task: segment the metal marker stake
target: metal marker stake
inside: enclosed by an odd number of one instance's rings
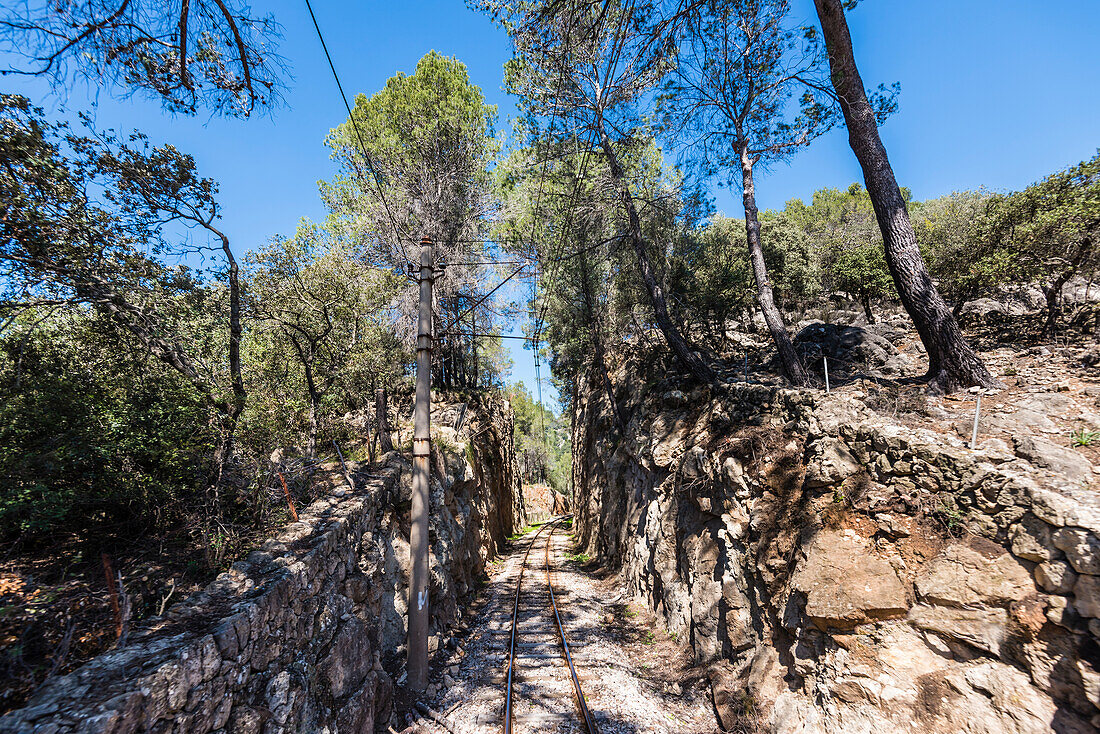
[[[744,358],[744,380],[747,384],[748,380],[748,364],[747,353],[745,353]]]
[[[977,443],[979,420],[981,405],[981,391],[977,395],[977,399],[972,430],[971,449],[976,449]]]
[[[826,390],[827,394],[830,393],[830,387],[828,367],[827,361],[827,357],[823,356],[824,374]]]

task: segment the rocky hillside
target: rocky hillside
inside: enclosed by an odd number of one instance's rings
[[[585,551],[618,569],[631,587],[709,667],[714,700],[725,729],[789,732],[1088,732],[1100,727],[1100,505],[1091,457],[1087,431],[1100,426],[1100,377],[1079,368],[1079,357],[1033,351],[1017,361],[985,354],[1009,387],[984,399],[977,450],[968,446],[976,396],[938,399],[883,381],[882,369],[904,375],[913,338],[884,324],[874,332],[808,324],[798,339],[836,357],[831,391],[782,389],[763,376],[732,369],[719,389],[687,387],[658,356],[637,352],[611,370],[614,407],[601,375],[583,382],[575,403],[574,480],[578,538]]]

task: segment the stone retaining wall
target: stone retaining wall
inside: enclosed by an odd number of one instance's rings
[[[1100,727],[1100,598],[1100,502],[1094,486],[1030,464],[997,440],[977,452],[946,436],[890,423],[844,395],[740,384],[728,384],[714,400],[708,387],[686,392],[673,378],[652,379],[639,359],[615,374],[617,409],[611,411],[604,388],[582,386],[575,408],[574,478],[578,537],[585,551],[618,568],[633,592],[651,606],[710,669],[717,709],[730,729],[818,732],[894,731],[1085,732]]]
[[[407,586],[409,466],[396,452],[372,473],[354,471],[355,492],[343,485],[301,512],[300,519],[199,592],[131,634],[125,647],[100,656],[71,674],[49,680],[23,708],[0,718],[2,734],[173,732],[186,733],[371,732],[388,718],[394,678],[399,677],[405,631],[405,599]],[[522,524],[523,512],[511,445],[511,410],[500,398],[484,397],[471,410],[466,434],[448,433],[433,461],[431,536],[432,647],[436,647],[486,564]],[[447,425],[445,405],[434,413],[439,426]]]

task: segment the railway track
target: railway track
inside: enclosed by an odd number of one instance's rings
[[[503,732],[507,734],[551,730],[574,719],[583,725],[588,734],[597,734],[598,728],[585,698],[569,644],[559,605],[565,603],[561,593],[555,593],[553,582],[552,553],[554,533],[562,519],[558,519],[541,526],[532,538],[524,554],[517,577],[512,608],[511,628],[508,649]],[[534,583],[524,588],[531,554],[545,530],[544,568],[546,584],[542,593]]]

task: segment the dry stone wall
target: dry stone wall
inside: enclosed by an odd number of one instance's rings
[[[71,674],[49,680],[25,707],[0,718],[2,734],[121,733],[146,732],[273,734],[280,732],[372,732],[388,719],[394,679],[399,677],[405,633],[410,466],[395,452],[386,457],[381,468],[360,471],[353,463],[354,491],[344,483],[300,513],[300,519],[205,588],[132,634],[125,646],[99,657]],[[485,396],[469,406],[463,431],[450,430],[459,407],[444,404],[433,411],[437,438],[431,494],[431,647],[437,647],[487,563],[524,521],[512,444],[511,410],[499,397]]]
[[[574,480],[578,538],[587,552],[620,569],[627,583],[709,667],[717,710],[728,729],[788,732],[1085,732],[1100,729],[1100,502],[1091,477],[1057,471],[997,442],[975,452],[950,436],[890,423],[845,395],[740,384],[687,390],[657,364],[636,358],[612,374],[618,410],[612,410],[601,381],[582,385],[575,402]]]

